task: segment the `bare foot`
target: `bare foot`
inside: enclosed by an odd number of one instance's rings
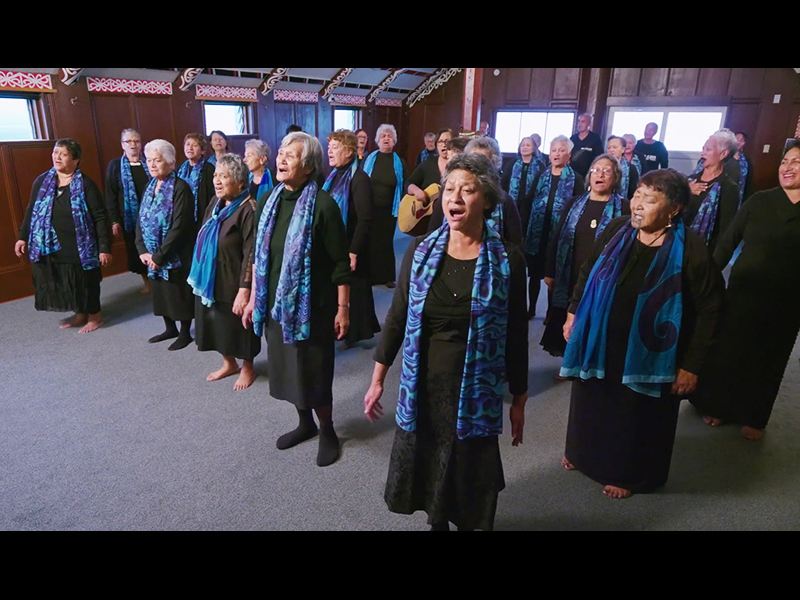
[[[226,364],[220,369],[211,374],[207,378],[207,382],[211,383],[220,381],[226,378],[234,376],[239,374],[240,372],[238,365],[235,367]]]
[[[88,315],[82,315],[76,314],[72,317],[67,319],[62,320],[60,328],[63,330],[67,330],[73,328],[84,327],[88,322]]]
[[[240,376],[234,387],[235,392],[243,391],[249,389],[255,381],[257,377],[252,364],[245,363],[243,368],[242,368]]]
[[[765,431],[749,427],[744,427],[742,430],[742,435],[746,440],[753,441],[761,441],[765,435]]]
[[[711,427],[716,428],[723,427],[724,423],[721,419],[717,419],[712,417],[705,417],[704,422]]]
[[[609,498],[617,500],[625,500],[630,498],[634,495],[630,491],[612,486],[607,486],[604,490],[604,495]]]
[[[562,467],[567,471],[573,471],[577,470],[565,456],[562,460]]]
[[[90,334],[96,331],[101,328],[104,324],[101,315],[97,314],[98,315],[90,315],[86,324],[80,331],[79,333],[83,335]]]

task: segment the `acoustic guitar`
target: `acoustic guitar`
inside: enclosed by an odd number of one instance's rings
[[[436,203],[440,200],[441,188],[438,184],[434,184],[424,191],[428,201],[423,203],[419,201],[415,195],[407,195],[402,201],[399,212],[398,219],[398,224],[401,231],[413,237],[418,237],[427,234],[431,217]]]

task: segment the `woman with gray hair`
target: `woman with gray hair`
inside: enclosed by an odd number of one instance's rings
[[[194,297],[187,281],[192,264],[192,253],[196,237],[195,208],[195,199],[190,186],[176,175],[176,151],[172,144],[164,140],[154,140],[145,147],[148,169],[152,179],[144,193],[137,228],[136,244],[142,263],[147,267],[151,284],[155,316],[163,317],[166,327],[165,332],[150,339],[149,343],[154,344],[178,338],[168,350],[173,351],[181,350],[192,344],[191,325],[194,318]],[[181,331],[177,330],[177,322],[181,322]]]
[[[323,150],[319,141],[305,133],[292,133],[284,139],[277,158],[277,186],[270,195],[260,198],[256,213],[256,238],[252,292],[243,316],[243,325],[247,328],[252,323],[258,336],[265,333],[268,345],[268,367],[271,396],[295,405],[299,416],[299,428],[277,440],[278,450],[288,450],[316,437],[320,432],[314,420],[315,411],[321,426],[320,444],[317,464],[322,468],[333,464],[340,458],[340,447],[333,420],[333,383],[337,340],[344,341],[350,326],[350,278],[351,264],[347,233],[339,206],[331,195],[320,188],[316,182],[322,171]]]
[[[726,166],[734,157],[738,151],[738,141],[734,133],[728,129],[722,129],[713,135],[705,144],[701,157],[702,171],[689,177],[692,196],[686,215],[686,223],[705,240],[712,255],[715,250],[717,242],[732,224],[740,205],[738,182],[733,181],[726,175]]]
[[[241,158],[231,153],[218,158],[214,179],[216,196],[209,206],[197,239],[192,268],[188,282],[196,295],[196,333],[197,345],[200,352],[219,352],[223,357],[223,366],[208,376],[207,381],[211,383],[239,374],[233,391],[241,391],[250,388],[256,379],[253,362],[261,350],[261,340],[250,328],[243,328],[242,318],[250,299],[252,279],[252,255],[255,239],[254,223],[256,203],[250,194],[248,170]],[[239,368],[238,359],[243,361],[243,367]]]
[[[461,530],[493,530],[499,494],[505,487],[499,439],[503,432],[505,394],[509,389],[514,398],[511,416],[513,447],[523,443],[528,386],[528,328],[526,320],[525,261],[520,251],[503,240],[487,222],[503,195],[495,166],[478,154],[459,156],[449,163],[444,179],[443,202],[447,225],[410,245],[401,268],[401,275],[378,350],[372,384],[365,398],[365,414],[373,423],[383,415],[382,398],[389,369],[403,349],[402,377],[397,417],[397,429],[385,497],[390,512],[407,515],[424,510],[434,531],[449,531],[451,522]]]
[[[408,175],[407,163],[394,151],[399,139],[394,125],[383,124],[378,130],[376,139],[379,149],[364,159],[363,170],[371,179],[375,209],[371,241],[371,265],[373,285],[386,285],[391,289],[395,288],[396,274],[396,258],[394,248],[394,243],[400,206],[404,193],[404,185]]]
[[[250,172],[249,176],[250,196],[257,202],[266,194],[270,192],[275,188],[273,176],[268,166],[271,156],[271,150],[269,146],[261,140],[249,140],[246,144],[244,158],[244,162]]]

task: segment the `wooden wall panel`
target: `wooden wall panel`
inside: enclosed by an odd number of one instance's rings
[[[666,95],[670,72],[670,68],[643,68],[641,71],[641,76],[639,94],[640,97],[657,97]]]
[[[581,68],[555,68],[555,78],[552,96],[552,101],[573,101],[577,104],[580,95],[581,77]]]
[[[122,153],[121,138],[121,132],[128,128],[138,128],[136,117],[133,97],[116,95],[93,95],[91,99],[94,112],[99,159],[105,174],[105,168],[112,159],[120,157]],[[103,189],[104,181],[95,182]],[[145,143],[150,139],[143,134],[143,139]]]
[[[672,68],[670,70],[669,83],[667,91],[667,96],[681,97],[696,96],[700,74],[700,68]]]
[[[531,86],[528,106],[535,108],[549,108],[554,96],[555,72],[556,68],[533,68],[531,71]]]
[[[145,143],[154,139],[166,139],[176,146],[178,158],[184,158],[181,151],[184,135],[180,135],[175,129],[173,115],[172,97],[156,97],[138,96],[133,99],[138,119],[137,127]]]
[[[506,86],[504,100],[509,103],[528,103],[530,99],[533,87],[532,68],[506,68],[507,73],[505,82]]]
[[[612,74],[610,95],[614,97],[629,97],[638,96],[642,74],[642,68],[614,68]]]
[[[700,70],[697,93],[698,96],[708,96],[708,97],[728,95],[732,69],[730,68],[701,68]]]
[[[749,99],[758,100],[761,98],[766,72],[766,68],[732,68],[728,94],[734,98],[739,99]]]

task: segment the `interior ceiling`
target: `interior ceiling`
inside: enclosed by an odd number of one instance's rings
[[[276,68],[205,68],[195,82],[199,84],[223,85],[249,87],[257,88]],[[290,68],[286,76],[277,84],[276,89],[313,92],[320,93],[344,68]],[[158,81],[175,81],[185,68],[85,68],[81,75],[92,77],[106,77],[128,79],[140,79]],[[366,96],[392,74],[398,68],[355,68],[337,89],[337,93]],[[404,99],[421,85],[440,68],[402,68],[402,74],[393,81],[385,91],[381,93],[381,97]],[[49,73],[55,75],[59,73],[59,68],[19,68],[14,70]]]

